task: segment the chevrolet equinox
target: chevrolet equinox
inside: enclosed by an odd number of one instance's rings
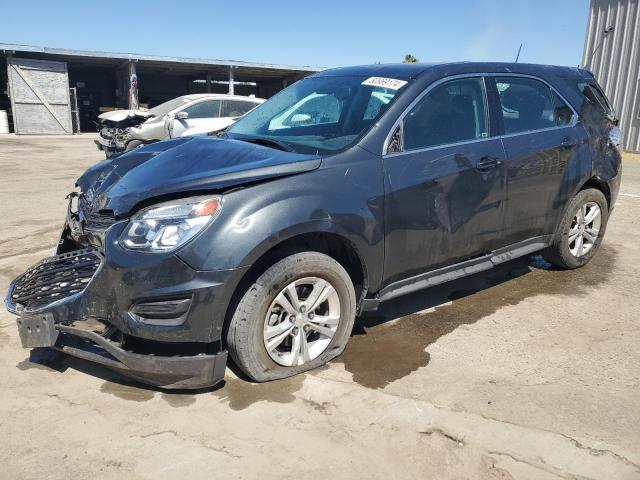
[[[323,365],[343,352],[356,316],[392,298],[490,268],[513,258],[539,252],[553,265],[569,270],[583,266],[596,254],[617,196],[621,177],[620,133],[612,108],[590,71],[577,68],[499,63],[364,65],[327,70],[292,84],[224,131],[207,136],[185,137],[151,144],[90,167],[77,181],[55,256],[42,260],[10,283],[6,306],[15,315],[23,347],[47,347],[109,367],[135,379],[166,388],[199,388],[222,381],[228,354],[247,376],[259,382],[283,378]]]

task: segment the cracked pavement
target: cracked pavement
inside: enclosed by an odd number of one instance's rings
[[[494,270],[389,302],[378,311],[358,319],[347,352],[324,369],[281,381],[258,385],[237,378],[229,368],[223,386],[195,393],[162,391],[136,384],[98,366],[71,358],[55,360],[21,349],[13,315],[0,311],[0,429],[3,439],[0,478],[153,479],[175,478],[348,479],[358,478],[411,479],[640,479],[640,300],[638,289],[640,277],[640,156],[625,157],[622,189],[601,250],[589,266],[574,272],[553,271],[537,256],[514,261]],[[0,287],[4,292],[10,280],[31,264],[52,253],[66,210],[65,196],[82,170],[102,158],[88,134],[69,137],[32,137],[0,136],[0,206],[5,227],[0,232]]]

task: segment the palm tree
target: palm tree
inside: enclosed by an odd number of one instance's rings
[[[404,58],[403,63],[416,63],[419,61],[414,55],[410,54],[406,54]]]

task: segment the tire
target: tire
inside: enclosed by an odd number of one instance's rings
[[[544,258],[553,265],[565,269],[574,269],[586,265],[593,257],[597,251],[605,234],[609,213],[607,200],[600,190],[591,188],[580,191],[570,202],[559,224],[552,244],[542,252]],[[587,232],[591,238],[594,230],[588,226],[594,227],[597,218],[581,230],[576,222],[580,215],[579,211],[585,206],[596,204],[600,209],[598,231],[594,241],[590,242],[586,236],[582,237],[583,244],[579,245],[583,250],[588,243],[591,247],[581,253],[575,241],[570,241],[575,237],[577,228],[578,236],[582,235],[582,230]],[[591,212],[588,208],[584,211]]]
[[[322,366],[343,352],[352,330],[356,311],[356,295],[350,276],[340,264],[329,256],[316,252],[304,252],[291,255],[279,261],[266,270],[243,294],[231,319],[227,333],[227,347],[232,358],[238,367],[254,381],[263,382],[287,377]],[[314,292],[319,291],[318,308],[305,313],[305,306],[300,306],[293,321],[289,311],[281,307],[279,300],[284,293],[287,301],[291,298],[289,290],[283,291],[294,282],[301,284],[293,290],[301,302],[316,303],[311,299]],[[280,328],[284,339],[277,348],[268,351],[266,336],[271,333],[267,330]],[[298,341],[298,345],[307,345],[309,349],[295,357],[294,352],[294,341]],[[338,316],[337,325],[329,326],[318,319],[329,319]],[[318,332],[314,329],[335,329],[332,338]],[[306,322],[304,326],[296,327],[292,322]],[[339,316],[335,314],[337,302],[339,302]],[[320,301],[330,291],[328,299]],[[312,278],[316,283],[306,285]],[[297,363],[289,365],[288,360]],[[293,307],[293,300],[288,307]]]
[[[143,142],[138,140],[132,140],[128,142],[125,149],[125,152],[129,152],[137,148],[142,145],[143,145]]]

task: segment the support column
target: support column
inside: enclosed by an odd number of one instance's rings
[[[212,83],[212,78],[210,73],[207,73],[206,76],[206,91],[207,93],[211,93],[212,88],[211,81]]]
[[[228,91],[229,95],[234,95],[234,67],[230,65],[229,70],[229,75],[228,77],[229,87]]]
[[[136,68],[136,61],[129,61],[128,68],[129,77],[128,78],[129,82],[128,109],[139,109],[138,94],[138,80]]]

